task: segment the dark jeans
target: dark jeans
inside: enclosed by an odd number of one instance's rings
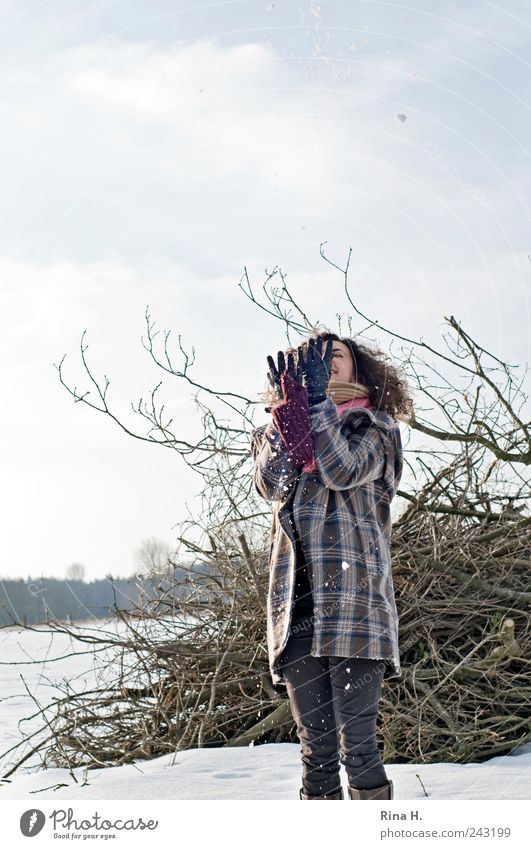
[[[303,767],[302,786],[307,794],[317,796],[337,790],[340,785],[340,762],[345,767],[350,785],[363,789],[381,786],[388,781],[378,749],[376,737],[378,706],[381,695],[384,666],[382,661],[330,656],[313,658],[310,653],[313,630],[311,609],[304,610],[295,606],[290,635],[280,661],[301,746],[301,756]]]

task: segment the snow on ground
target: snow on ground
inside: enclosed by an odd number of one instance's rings
[[[192,749],[129,765],[105,769],[74,771],[75,778],[65,769],[39,769],[22,767],[0,789],[0,799],[87,799],[272,800],[298,799],[301,769],[299,743],[282,743],[233,748]],[[30,691],[43,704],[54,694],[54,680],[66,680],[78,688],[93,675],[91,654],[76,654],[85,648],[65,635],[54,635],[41,631],[23,631],[14,628],[0,631],[0,658],[1,704],[0,753],[19,739],[18,720],[34,712],[35,706],[20,677],[21,672]],[[496,757],[481,764],[426,764],[386,765],[386,772],[394,784],[396,800],[527,800],[531,798],[531,744],[518,748],[513,754]],[[49,659],[69,652],[74,654],[54,664]],[[17,666],[16,662],[40,659],[41,663]],[[101,623],[97,628],[112,627],[109,623]],[[346,789],[346,776],[343,771],[342,780]]]
[[[48,629],[26,630],[13,627],[0,630],[0,693],[1,711],[0,734],[0,754],[19,740],[22,732],[26,733],[31,724],[23,723],[19,732],[17,725],[19,720],[36,712],[37,706],[33,700],[46,705],[57,692],[55,682],[65,679],[81,688],[91,680],[92,658],[89,646],[84,646],[66,635],[49,633]],[[61,656],[61,660],[54,664],[51,659]]]
[[[77,784],[66,770],[52,769],[32,774],[15,776],[13,782],[0,788],[0,799],[125,800],[129,799],[218,800],[297,800],[300,783],[300,757],[298,744],[282,743],[260,745],[241,748],[192,749],[146,762],[100,770],[75,770]],[[531,776],[531,750],[515,756],[496,757],[482,764],[386,765],[386,772],[393,781],[396,800],[502,800],[526,800],[530,798]],[[346,775],[342,781],[346,789]]]

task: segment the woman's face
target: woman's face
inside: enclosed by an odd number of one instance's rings
[[[331,374],[330,381],[354,382],[354,370],[351,353],[347,345],[338,341],[332,340],[326,340],[327,344],[333,344],[333,350],[331,368]]]

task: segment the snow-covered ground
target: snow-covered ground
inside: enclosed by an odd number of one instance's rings
[[[298,799],[301,769],[299,744],[284,743],[251,746],[242,748],[190,749],[147,762],[106,769],[74,771],[75,779],[64,769],[37,770],[34,763],[19,769],[0,789],[0,799],[67,799],[71,800],[106,799],[193,799],[281,800]],[[29,692],[41,703],[47,703],[54,693],[54,681],[67,679],[73,687],[81,687],[92,680],[92,656],[78,643],[63,635],[52,635],[44,629],[37,631],[23,631],[14,628],[0,631],[1,724],[0,729],[0,753],[20,738],[18,720],[35,712],[36,707]],[[494,758],[481,764],[386,764],[386,772],[394,782],[396,800],[527,800],[531,798],[531,744],[511,754]],[[115,628],[114,623],[98,623],[96,628]],[[51,664],[51,658],[60,656],[61,660]],[[36,660],[41,662],[18,665],[23,662]],[[7,770],[4,761],[2,775]],[[342,780],[346,788],[346,774]]]
[[[28,775],[15,775],[13,783],[0,789],[0,799],[66,799],[71,800],[104,799],[176,799],[297,800],[300,783],[300,761],[298,744],[282,743],[252,746],[243,748],[195,749],[182,751],[173,756],[165,756],[152,761],[101,770],[75,770],[77,784],[66,770],[55,769]],[[393,781],[396,800],[503,800],[529,800],[531,785],[531,751],[519,755],[494,758],[482,764],[386,765],[386,772]]]

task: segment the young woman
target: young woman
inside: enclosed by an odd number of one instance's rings
[[[268,356],[272,422],[253,431],[251,444],[256,489],[262,497],[274,503],[269,556],[270,575],[267,611],[267,641],[272,682],[278,693],[287,694],[301,744],[303,772],[299,799],[344,799],[340,781],[340,763],[347,769],[350,799],[393,799],[393,784],[388,779],[377,747],[376,732],[378,709],[383,678],[399,678],[398,620],[390,565],[391,518],[390,505],[398,487],[404,465],[398,419],[408,420],[412,404],[399,370],[384,355],[350,339],[325,331],[298,347],[296,366],[294,349],[278,353],[277,364]]]

